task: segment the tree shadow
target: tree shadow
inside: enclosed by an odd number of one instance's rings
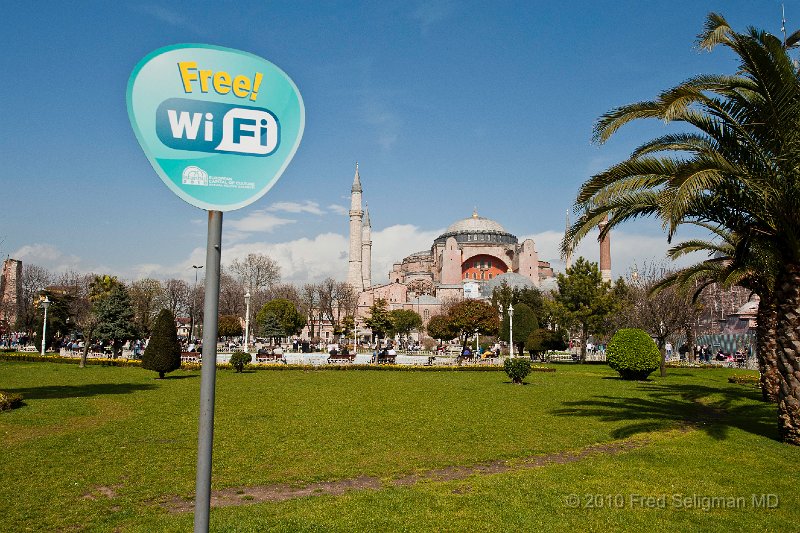
[[[644,398],[604,396],[597,396],[587,400],[561,403],[565,408],[550,411],[557,416],[591,417],[608,422],[631,421],[631,423],[612,432],[614,438],[625,438],[635,434],[687,426],[699,429],[716,439],[726,439],[730,428],[736,428],[774,440],[779,440],[776,421],[776,409],[774,405],[762,402],[758,391],[745,388],[727,387],[716,388],[703,385],[671,384],[652,382],[639,382],[638,389],[648,395]]]
[[[5,388],[7,392],[22,394],[23,400],[46,399],[57,399],[64,398],[87,397],[102,395],[127,394],[141,390],[151,390],[158,387],[152,384],[130,383],[102,383],[100,384],[72,385],[49,385],[43,386],[11,389]]]
[[[170,380],[191,379],[195,379],[199,377],[199,374],[186,374],[172,375],[168,374],[162,379],[166,380]]]

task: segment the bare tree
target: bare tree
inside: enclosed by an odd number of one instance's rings
[[[178,279],[173,278],[166,280],[163,284],[163,303],[164,307],[169,309],[176,318],[188,312],[189,306],[189,296],[190,292],[188,282]]]
[[[244,297],[246,292],[245,288],[239,280],[227,272],[223,269],[220,273],[219,315],[229,315],[244,316],[245,304]],[[251,302],[251,308],[255,308],[256,299]]]
[[[129,293],[134,310],[137,327],[140,333],[145,336],[149,336],[152,324],[156,316],[163,307],[165,290],[160,281],[152,278],[143,279],[135,281],[130,284]]]
[[[308,321],[310,338],[314,338],[315,334],[315,319],[320,319],[320,300],[319,296],[320,292],[319,284],[311,283],[307,283],[303,287],[300,293],[301,303],[300,310],[306,314]]]
[[[280,266],[271,258],[263,254],[258,254],[250,253],[242,260],[234,259],[230,266],[230,270],[236,275],[243,286],[252,293],[263,290],[280,281]]]
[[[672,272],[664,265],[652,265],[646,265],[631,277],[626,296],[626,301],[620,316],[624,326],[640,328],[649,333],[656,341],[661,352],[661,377],[666,375],[666,344],[669,340],[675,345],[680,336],[687,333],[687,328],[694,328],[698,314],[698,307],[691,302],[691,296],[676,286],[667,286],[653,292],[655,286]],[[694,342],[694,329],[688,335],[687,343]]]
[[[22,300],[18,304],[18,317],[16,327],[24,330],[30,332],[33,326],[35,315],[34,303],[43,289],[53,284],[54,277],[46,268],[33,264],[23,264],[22,271]]]

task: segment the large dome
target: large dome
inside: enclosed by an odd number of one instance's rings
[[[476,212],[471,217],[455,222],[448,227],[445,233],[469,233],[478,231],[489,232],[487,231],[506,233],[505,229],[502,225],[495,221],[484,217],[478,216]]]
[[[487,243],[516,244],[518,239],[513,235],[507,232],[503,226],[495,221],[478,215],[476,211],[471,217],[457,221],[449,226],[446,231],[435,240],[435,244],[443,245],[448,237],[454,237],[459,243],[468,244],[483,244]]]

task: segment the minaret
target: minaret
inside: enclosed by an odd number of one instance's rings
[[[362,264],[362,221],[363,213],[361,208],[362,196],[362,190],[358,166],[357,162],[354,179],[351,191],[351,207],[349,212],[350,222],[349,263],[347,282],[358,292],[363,291]]]
[[[362,251],[361,255],[362,267],[363,289],[368,289],[371,285],[371,248],[372,244],[371,237],[371,225],[368,208],[368,204],[366,204],[362,229]]]
[[[610,234],[605,234],[607,235],[600,240],[600,269],[602,280],[605,282],[611,282],[611,265],[610,242]],[[598,226],[601,233],[608,223],[608,215],[606,214],[602,222]]]

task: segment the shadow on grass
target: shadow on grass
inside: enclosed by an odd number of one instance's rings
[[[108,383],[100,384],[72,385],[55,385],[10,389],[4,389],[8,392],[22,394],[24,400],[87,397],[101,395],[128,394],[140,390],[151,390],[156,388],[156,385],[135,383],[120,383],[116,384]]]
[[[200,375],[198,374],[182,374],[176,375],[166,374],[164,378],[162,379],[167,380],[193,379],[200,377]],[[157,376],[156,379],[158,379]]]
[[[729,428],[736,428],[778,441],[775,406],[761,402],[759,392],[747,388],[725,387],[716,388],[703,385],[669,384],[650,382],[639,382],[638,390],[645,393],[646,397],[628,397],[598,396],[582,401],[563,402],[564,408],[551,411],[555,415],[575,417],[591,417],[610,422],[627,421],[631,423],[612,432],[614,438],[625,438],[635,434],[672,428],[678,425],[687,425],[702,430],[714,439],[727,439]]]

